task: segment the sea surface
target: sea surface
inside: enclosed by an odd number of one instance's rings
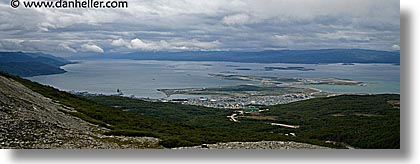
[[[76,61],[76,64],[71,64],[61,67],[69,72],[61,74],[37,76],[28,78],[29,79],[44,84],[52,86],[65,91],[84,91],[92,93],[111,94],[116,94],[117,89],[121,90],[126,96],[133,96],[141,98],[163,98],[167,97],[156,89],[194,88],[217,87],[244,84],[255,84],[255,82],[232,80],[226,80],[212,77],[208,74],[228,74],[262,76],[278,76],[312,78],[335,78],[348,79],[365,82],[368,86],[344,86],[316,85],[304,86],[331,92],[346,93],[400,93],[400,66],[389,64],[363,64],[345,65],[340,63],[334,64],[292,64],[276,63],[272,64],[258,63],[211,62],[177,61],[126,60],[124,59],[111,59],[107,60],[90,60]],[[303,67],[314,70],[305,71],[293,70],[277,70],[267,71],[264,67]],[[169,98],[184,98],[191,97],[191,95],[175,95]]]

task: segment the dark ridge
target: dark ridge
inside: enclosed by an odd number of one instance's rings
[[[67,72],[59,67],[72,63],[65,59],[46,54],[40,53],[35,53],[13,52],[0,52],[0,71],[2,71],[15,75],[26,77],[42,75],[46,75],[63,73]]]

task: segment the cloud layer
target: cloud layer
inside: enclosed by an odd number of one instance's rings
[[[17,50],[24,51],[38,51],[62,55],[72,55],[78,53],[122,53],[136,51],[168,51],[191,50],[246,50],[251,51],[273,49],[310,49],[333,48],[360,48],[384,50],[398,50],[400,42],[400,12],[398,0],[256,0],[152,0],[128,1],[130,7],[123,9],[32,9],[20,8],[14,9],[9,6],[9,0],[0,0],[0,51],[7,51]]]

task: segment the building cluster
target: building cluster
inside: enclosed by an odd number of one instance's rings
[[[201,106],[217,108],[232,109],[239,109],[252,107],[267,106],[273,105],[290,103],[291,102],[303,100],[311,98],[311,96],[307,94],[284,94],[286,95],[270,96],[262,96],[240,97],[209,97],[211,98],[205,97],[196,98],[182,99],[173,99],[169,102],[175,102],[184,104]]]

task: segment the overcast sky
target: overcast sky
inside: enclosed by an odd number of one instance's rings
[[[237,50],[256,51],[272,49],[314,49],[337,48],[357,48],[381,50],[399,50],[400,38],[400,9],[398,0],[136,0],[128,0],[128,8],[113,9],[28,9],[21,7],[14,9],[9,6],[10,0],[0,0],[0,51],[32,51],[48,53],[64,56],[73,55],[79,53],[122,53],[138,51],[213,50]]]

